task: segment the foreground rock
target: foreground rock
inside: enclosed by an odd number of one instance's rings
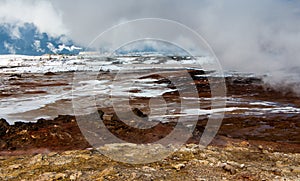
[[[74,116],[61,115],[53,120],[40,119],[35,123],[27,123],[17,122],[13,125],[9,125],[4,119],[0,119],[0,155],[17,155],[24,154],[45,153],[53,151],[82,150],[92,147],[82,134],[83,127],[79,128]],[[257,118],[249,116],[241,118],[225,118],[217,136],[214,139],[211,144],[217,146],[225,146],[234,142],[238,143],[242,142],[249,146],[256,147],[263,144],[266,149],[276,151],[290,153],[299,153],[300,147],[299,127],[290,125],[298,125],[300,116],[296,116],[283,119],[280,121],[273,121],[274,118]],[[99,135],[95,138],[101,138],[101,132],[108,129],[113,134],[126,142],[131,143],[142,144],[153,143],[168,135],[173,130],[176,123],[172,122],[168,123],[159,123],[154,127],[150,129],[135,129],[127,125],[115,116],[111,116],[109,120],[104,119],[103,125],[99,127],[99,121],[90,121],[84,126],[88,126],[88,131],[94,131]],[[198,143],[205,127],[207,120],[203,120],[199,119],[198,123],[194,131],[192,136],[187,143]],[[274,125],[274,129],[265,130],[261,128],[260,121]],[[85,115],[85,120],[92,119],[94,116]],[[110,142],[109,138],[102,144],[111,143],[115,143],[114,141]],[[175,142],[171,144],[177,144]]]
[[[52,120],[39,119],[36,123],[29,123],[17,122],[13,125],[9,125],[4,119],[0,119],[0,155],[30,154],[37,153],[53,151],[60,151],[76,149],[83,149],[89,147],[88,143],[82,135],[79,128],[77,124],[74,116],[64,116],[62,115]]]
[[[114,161],[95,150],[66,151],[61,153],[53,152],[46,154],[40,154],[29,156],[20,156],[0,157],[0,179],[3,180],[300,180],[299,172],[300,158],[300,154],[288,154],[276,152],[266,152],[262,150],[250,148],[243,146],[228,146],[223,148],[210,146],[205,149],[200,149],[198,145],[190,144],[182,147],[165,159],[153,163],[145,164],[130,164]],[[106,145],[106,149],[114,149],[123,145]],[[125,146],[135,149],[137,145],[133,144],[126,144]]]

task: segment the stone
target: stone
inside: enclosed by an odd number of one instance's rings
[[[149,117],[147,115],[143,113],[140,109],[136,108],[134,108],[133,111],[134,115],[135,114],[139,117],[144,118]]]
[[[62,173],[59,173],[55,174],[54,180],[55,178],[55,180],[64,179],[66,178],[66,174]]]
[[[51,72],[47,72],[43,75],[50,76],[57,75],[55,73]]]
[[[57,152],[51,152],[47,154],[48,157],[52,157],[58,154]]]
[[[300,167],[298,166],[296,167],[292,167],[292,172],[295,173],[300,173]]]
[[[267,150],[262,150],[262,153],[267,154],[270,152]]]
[[[4,136],[7,132],[10,126],[9,126],[8,122],[4,119],[0,119],[0,136]]]
[[[185,164],[179,163],[181,164],[172,165],[172,167],[178,171],[185,167]]]
[[[209,161],[205,160],[199,160],[198,162],[204,165],[208,165],[209,163]]]
[[[1,150],[6,149],[7,149],[8,145],[6,141],[0,139],[0,148]]]
[[[69,180],[78,180],[81,176],[82,178],[83,173],[80,171],[72,171],[75,172],[71,174],[69,178],[71,179]]]
[[[79,154],[81,155],[77,155],[76,157],[81,158],[87,160],[88,160],[92,157],[90,155],[84,154]]]
[[[276,167],[280,167],[279,168],[286,166],[281,162],[283,161],[276,161],[275,163]]]
[[[244,147],[249,146],[249,142],[245,141],[243,141],[239,144]]]
[[[131,178],[132,180],[136,178],[137,177],[137,173],[133,172],[132,174],[131,172]]]
[[[12,169],[17,169],[21,168],[22,165],[20,164],[13,164],[15,165],[11,165],[7,168],[14,170]]]
[[[112,121],[113,119],[113,115],[111,114],[104,114],[103,116],[103,120],[108,121]]]
[[[53,180],[54,177],[56,173],[54,172],[44,172],[44,173],[40,175],[39,180]]]
[[[147,172],[155,171],[157,170],[153,168],[148,166],[143,166],[142,169]]]
[[[281,175],[282,170],[280,169],[273,169],[272,172],[276,175]]]
[[[240,164],[236,162],[232,161],[227,161],[227,165],[228,164],[235,167],[244,168],[245,166],[245,164]]]
[[[43,159],[43,155],[42,154],[38,154],[36,155],[31,159],[30,164],[32,165],[36,164],[41,163],[41,162]]]
[[[236,173],[236,169],[232,166],[228,164],[225,164],[222,168],[226,171],[232,173],[230,174],[235,174]]]

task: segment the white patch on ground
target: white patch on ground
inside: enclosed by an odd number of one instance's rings
[[[111,80],[97,80],[79,81],[80,86],[75,86],[73,90],[58,90],[51,92],[47,91],[47,95],[18,95],[18,97],[13,97],[1,98],[0,111],[0,117],[4,118],[8,115],[22,113],[39,109],[62,99],[78,99],[80,104],[80,98],[91,96],[97,96],[98,102],[109,105],[110,101],[109,98],[113,90],[114,96],[122,98],[130,97],[149,98],[155,98],[167,93],[176,91],[167,87],[167,84],[155,84],[156,79],[140,79],[126,80],[122,79],[113,84]],[[64,57],[51,55],[51,61],[49,55],[41,56],[9,55],[0,55],[0,73],[21,73],[28,72],[35,73],[56,72],[79,71],[96,71],[103,70],[118,71],[124,68],[123,64],[133,64],[137,58],[133,57],[118,58],[114,61],[118,60],[122,64],[114,64],[110,61],[100,60],[81,59],[76,56],[72,56]],[[209,103],[213,100],[225,100],[228,107],[210,110],[206,109],[182,109],[182,113],[169,112],[164,115],[153,115],[150,119],[157,119],[163,121],[180,116],[203,115],[208,115],[224,111],[228,114],[259,115],[270,114],[300,114],[300,108],[289,106],[274,102],[260,101],[256,101],[230,97],[226,98],[221,97],[207,98],[183,97],[184,100],[196,101]],[[159,61],[151,58],[144,62],[146,65],[136,65],[134,64],[129,66],[130,70],[126,70],[130,73],[135,70],[148,69],[154,68],[146,64],[156,63]],[[200,57],[195,60],[183,60],[183,64],[194,64],[200,61],[208,63],[212,61],[210,58]],[[178,64],[178,61],[168,59],[167,64]],[[83,99],[82,105],[85,105],[89,99]],[[160,68],[170,68],[170,66],[163,66]],[[138,90],[136,93],[129,91]],[[232,76],[237,73],[231,73]],[[253,76],[251,73],[247,76]],[[176,68],[183,68],[179,66]],[[4,89],[6,87],[0,86]]]

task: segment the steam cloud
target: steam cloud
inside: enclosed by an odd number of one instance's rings
[[[176,0],[167,0],[147,1],[129,0],[125,1],[119,0],[92,0],[88,1],[72,0],[66,0],[40,1],[36,0],[22,1],[0,0],[0,22],[11,21],[32,22],[38,26],[41,31],[45,31],[54,34],[66,34],[79,43],[86,45],[100,33],[121,22],[142,18],[162,18],[177,21],[195,30],[207,40],[215,51],[222,65],[225,70],[233,70],[262,73],[271,73],[275,79],[280,79],[288,72],[299,78],[300,56],[300,1],[296,0],[224,0],[190,0],[186,1]],[[161,29],[162,32],[167,30]]]
[[[21,38],[19,36],[18,27],[22,26],[26,23],[32,23],[36,25],[39,29],[39,31],[43,32],[47,32],[50,36],[57,36],[62,34],[66,34],[69,32],[65,26],[62,21],[62,12],[58,9],[53,7],[51,1],[25,0],[27,1],[17,0],[0,0],[0,23],[7,23],[16,24],[15,29],[12,30],[12,35],[17,38]]]

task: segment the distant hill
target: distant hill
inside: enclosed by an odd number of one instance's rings
[[[44,32],[40,32],[34,24],[30,23],[26,23],[22,26],[18,26],[13,24],[4,23],[0,25],[0,54],[13,54],[32,55],[55,54],[77,54],[80,52],[81,48],[77,46],[67,37],[63,35],[56,37],[52,37]]]

